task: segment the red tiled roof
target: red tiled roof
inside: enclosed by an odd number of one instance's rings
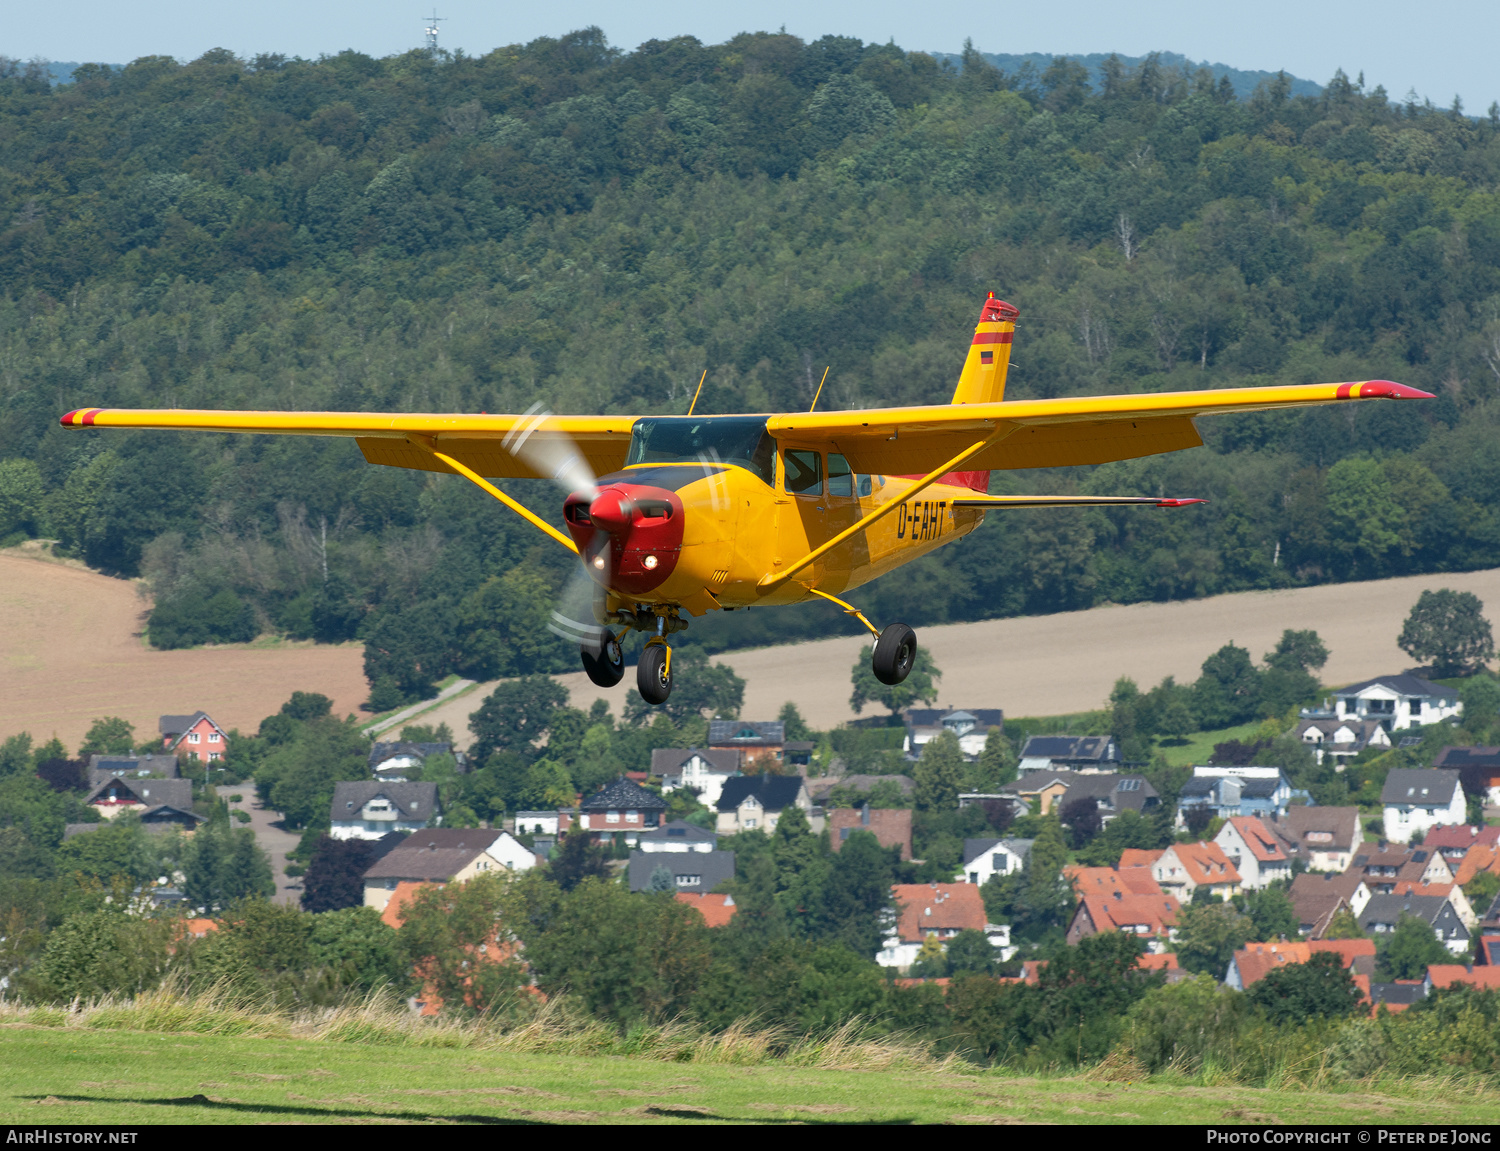
[[[1458,866],[1454,879],[1460,886],[1465,885],[1477,875],[1482,872],[1500,873],[1500,846],[1481,844],[1470,849],[1464,856]]]
[[[1361,957],[1369,957],[1372,962],[1375,955],[1375,944],[1367,939],[1330,941],[1251,943],[1234,954],[1234,961],[1240,976],[1242,987],[1247,989],[1278,967],[1307,962],[1314,953],[1331,952],[1340,955],[1342,967],[1351,968]],[[1354,975],[1355,980],[1365,979],[1361,988],[1368,999],[1368,976],[1361,972]]]
[[[1460,984],[1466,984],[1482,989],[1500,989],[1500,968],[1492,966],[1477,966],[1471,969],[1464,965],[1456,964],[1448,965],[1430,965],[1426,971],[1435,989],[1447,989]]]
[[[1075,895],[1080,897],[1086,894],[1103,895],[1118,891],[1123,894],[1144,895],[1162,895],[1161,889],[1152,876],[1148,867],[1134,867],[1122,868],[1069,866],[1064,868],[1064,874],[1071,882]]]
[[[1239,872],[1217,844],[1200,842],[1189,844],[1175,844],[1162,854],[1174,854],[1193,885],[1213,885],[1238,884],[1242,881]]]
[[[950,884],[929,884],[892,885],[893,895],[899,906],[898,935],[905,942],[922,942],[929,933],[968,929],[984,930],[987,920],[980,888],[968,883]]]
[[[1135,966],[1140,969],[1150,971],[1177,971],[1179,967],[1175,953],[1167,952],[1168,953],[1155,954],[1147,953],[1138,957]]]
[[[829,812],[827,823],[832,851],[839,851],[844,840],[840,833],[843,829],[871,831],[882,847],[900,846],[902,861],[912,859],[912,812],[910,808],[869,809],[867,814],[863,809],[838,808]]]
[[[731,895],[723,894],[676,893],[674,897],[677,901],[687,904],[698,910],[709,927],[723,927],[730,923],[738,909]]]
[[[1125,849],[1117,866],[1121,869],[1132,867],[1150,867],[1164,854],[1164,850],[1132,849]]]
[[[1435,827],[1429,830],[1422,845],[1428,849],[1446,850],[1457,848],[1467,849],[1477,845],[1494,846],[1500,842],[1500,826],[1488,826],[1477,828],[1470,825],[1461,824]]]
[[[1236,816],[1227,820],[1239,833],[1256,859],[1261,863],[1286,862],[1289,857],[1279,845],[1273,832],[1256,817]]]
[[[1392,893],[1400,895],[1409,894],[1447,898],[1455,886],[1451,883],[1441,883],[1427,884],[1403,880],[1399,880],[1395,885]]]
[[[1126,891],[1138,895],[1163,895],[1162,889],[1153,877],[1150,866],[1122,866],[1117,870],[1122,885]]]
[[[1113,893],[1107,896],[1087,895],[1081,900],[1096,931],[1129,930],[1138,934],[1165,935],[1170,927],[1174,925],[1180,906],[1175,897],[1167,895],[1144,895]],[[1146,928],[1144,933],[1135,930],[1142,926]]]

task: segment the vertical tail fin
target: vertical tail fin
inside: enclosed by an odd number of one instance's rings
[[[988,403],[1003,400],[1017,309],[991,294],[984,304],[961,376],[951,402],[955,404]]]

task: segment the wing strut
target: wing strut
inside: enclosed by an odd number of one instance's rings
[[[958,469],[963,462],[1017,430],[1017,424],[1003,424],[985,439],[975,443],[935,469],[901,494],[900,499],[894,499],[877,508],[779,573],[768,575],[759,582],[758,588],[768,592],[854,535],[892,512],[914,496],[940,480],[943,475]]]
[[[449,466],[456,472],[501,502],[575,554],[579,552],[576,544],[568,537],[459,461],[437,450],[427,437],[409,434],[407,440]]]

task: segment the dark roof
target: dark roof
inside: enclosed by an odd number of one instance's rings
[[[1112,773],[1094,774],[1079,774],[1069,775],[1064,801],[1070,801],[1082,797],[1092,797],[1118,810],[1142,810],[1150,800],[1159,799],[1159,794],[1143,776]]]
[[[375,862],[364,874],[365,879],[389,879],[442,882],[449,880],[501,837],[503,832],[493,829],[459,829],[429,828],[409,835]]]
[[[1435,760],[1433,766],[1437,768],[1460,769],[1468,767],[1500,769],[1500,747],[1489,747],[1474,746],[1470,747],[1445,747]]]
[[[200,720],[208,717],[206,712],[198,711],[189,715],[160,715],[158,724],[159,732],[163,737],[179,735],[188,731]]]
[[[658,841],[666,843],[680,842],[695,843],[708,841],[717,842],[718,838],[717,833],[680,820],[674,820],[639,836],[639,841]]]
[[[112,776],[105,777],[91,792],[85,802],[93,802],[113,788],[122,799],[128,794],[148,808],[160,806],[164,804],[186,811],[192,811],[192,782],[186,779],[124,778]]]
[[[1041,758],[1085,762],[1108,762],[1116,752],[1112,736],[1033,736],[1028,739],[1021,752],[1021,758]]]
[[[402,755],[412,755],[424,761],[430,755],[451,754],[452,745],[446,742],[424,743],[395,741],[373,743],[368,759],[369,766],[374,771],[383,761]]]
[[[868,793],[880,780],[893,780],[903,795],[910,795],[914,791],[915,783],[910,777],[900,774],[890,775],[853,774],[840,777],[826,777],[808,781],[810,794],[815,794],[819,802],[828,797],[835,788],[850,788],[859,793]]]
[[[123,776],[150,776],[158,778],[180,778],[179,764],[176,755],[163,755],[127,756],[94,754],[90,756],[91,786],[95,786],[105,778]]]
[[[622,777],[603,787],[580,805],[582,811],[626,810],[655,811],[665,810],[668,804],[659,796],[628,779]]]
[[[908,708],[902,714],[907,727],[917,727],[938,726],[945,717],[962,712],[973,718],[978,728],[1003,727],[1003,709],[975,708],[949,709],[935,708]]]
[[[720,884],[735,877],[735,852],[717,850],[709,852],[669,852],[649,853],[637,851],[631,853],[628,865],[628,879],[630,890],[638,892],[649,888],[652,874],[658,867],[664,867],[676,876],[699,876],[699,882],[694,884],[679,884],[676,889],[702,893],[711,891]]]
[[[1028,855],[1034,840],[1030,839],[984,838],[966,838],[963,843],[963,862],[965,866],[980,856],[989,852],[997,846],[1023,859]]]
[[[206,818],[186,809],[166,804],[150,807],[139,814],[143,824],[162,823],[196,823],[206,822]]]
[[[1293,806],[1270,821],[1269,826],[1293,851],[1305,846],[1310,850],[1337,851],[1351,850],[1360,840],[1359,815],[1357,806]],[[1317,832],[1326,832],[1333,836],[1331,840],[1321,843],[1306,842],[1306,835]]]
[[[401,818],[412,820],[424,820],[433,818],[437,807],[437,784],[432,782],[394,782],[378,780],[337,782],[331,805],[330,816],[333,821],[357,818],[359,812],[370,800],[383,796],[390,800]]]
[[[718,811],[734,811],[752,794],[767,811],[780,811],[794,804],[803,785],[802,776],[760,775],[733,777],[725,781],[717,807]]]
[[[709,743],[713,745],[728,744],[751,746],[758,744],[783,744],[785,739],[785,725],[779,721],[755,722],[736,720],[711,720],[709,726]]]
[[[739,769],[739,753],[734,749],[658,748],[652,751],[651,773],[658,776],[676,773],[691,757],[698,756],[717,770],[731,773]]]
[[[1417,676],[1407,674],[1378,677],[1339,689],[1334,694],[1341,697],[1353,696],[1370,687],[1378,685],[1386,687],[1400,694],[1408,696],[1436,696],[1448,698],[1457,698],[1457,690],[1447,688]]]
[[[1460,778],[1458,771],[1435,769],[1391,769],[1387,775],[1381,798],[1382,804],[1401,804],[1446,806],[1452,800]]]
[[[1395,893],[1372,895],[1358,919],[1362,929],[1367,931],[1372,923],[1397,924],[1403,914],[1421,919],[1430,925],[1435,924],[1444,909],[1451,906],[1445,897]]]
[[[1179,791],[1179,797],[1200,796],[1206,797],[1212,794],[1215,785],[1221,777],[1210,777],[1194,776],[1185,781]]]
[[[1247,779],[1242,782],[1240,795],[1244,798],[1270,798],[1274,796],[1280,784],[1280,779]]]
[[[1421,982],[1414,983],[1370,983],[1370,998],[1375,1004],[1383,1003],[1409,1005],[1418,1002],[1426,996],[1425,984]]]

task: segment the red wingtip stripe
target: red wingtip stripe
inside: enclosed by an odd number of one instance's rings
[[[96,408],[86,409],[81,418],[83,426],[93,426],[95,422],[96,416],[104,409]]]
[[[1372,380],[1354,386],[1358,387],[1359,398],[1436,399],[1434,394],[1409,386],[1386,380]]]
[[[1181,507],[1196,504],[1205,504],[1209,502],[1206,498],[1165,498],[1158,501],[1156,506],[1162,508],[1170,508]]]

